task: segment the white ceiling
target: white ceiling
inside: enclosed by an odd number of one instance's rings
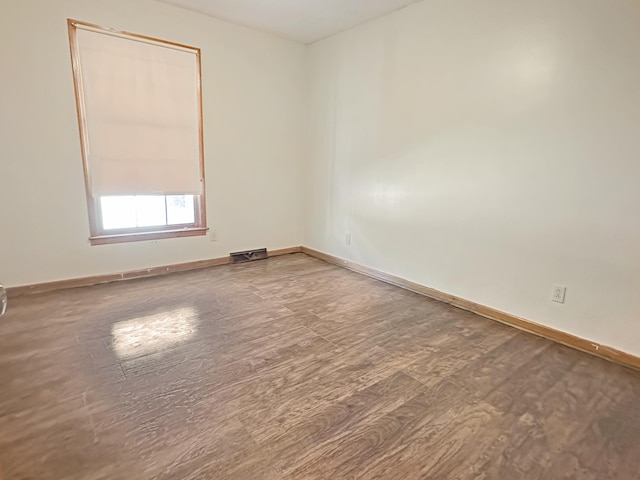
[[[303,43],[308,44],[354,26],[421,0],[159,0],[161,1],[236,23],[267,31]]]

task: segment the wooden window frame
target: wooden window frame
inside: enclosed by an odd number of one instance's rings
[[[201,52],[199,48],[138,34],[106,28],[98,25],[71,19],[67,19],[70,48],[80,140],[90,232],[89,242],[93,245],[99,245],[169,238],[206,235],[208,229],[206,223],[206,190],[204,160],[204,150]],[[80,58],[76,33],[76,26],[82,26],[131,39],[145,42],[163,44],[193,51],[196,55],[199,135],[200,168],[202,176],[202,193],[194,196],[194,223],[185,225],[165,225],[157,227],[140,227],[116,230],[105,230],[101,223],[101,211],[99,198],[94,197],[91,190],[91,181],[89,160],[87,127],[81,71]]]

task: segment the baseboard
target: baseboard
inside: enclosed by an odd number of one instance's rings
[[[210,259],[155,267],[118,273],[93,276],[15,287],[7,287],[7,293],[10,298],[24,295],[48,292],[65,289],[88,286],[105,283],[162,275],[170,273],[187,271],[228,264],[230,263],[230,257],[222,257]],[[269,257],[284,255],[301,252],[302,247],[293,247],[289,248],[268,251]]]
[[[474,302],[445,293],[372,268],[363,266],[328,254],[302,246],[301,252],[308,255],[382,281],[429,297],[513,327],[548,339],[567,346],[640,371],[640,358],[630,354],[539,324]]]
[[[296,247],[292,247],[276,250],[270,250],[268,251],[268,255],[269,257],[285,255],[296,253],[302,253],[302,249],[301,245]]]

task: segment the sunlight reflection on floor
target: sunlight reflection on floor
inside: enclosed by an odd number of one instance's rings
[[[159,352],[174,347],[192,337],[196,332],[199,320],[196,310],[192,307],[185,307],[166,311],[152,315],[119,322],[112,326],[113,348],[114,352],[121,358],[146,355]]]

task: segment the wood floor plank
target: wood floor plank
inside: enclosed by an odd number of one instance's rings
[[[318,408],[285,430],[274,432],[271,437],[265,439],[263,447],[256,456],[227,474],[229,479],[256,478],[256,472],[260,472],[259,479],[280,478],[284,475],[293,471],[306,462],[319,458],[323,458],[334,440],[346,437],[360,425],[384,415],[402,404],[422,390],[423,386],[403,373],[396,373],[364,389],[355,391],[347,397],[324,408]]]
[[[386,415],[363,425],[348,437],[336,439],[323,456],[303,465],[284,478],[373,478],[384,470],[382,478],[392,478],[393,472],[402,471],[402,478],[420,478],[420,470],[430,461],[428,455],[421,454],[423,442],[434,438],[434,434],[445,429],[453,418],[470,418],[475,414],[470,411],[476,404],[456,403],[456,411],[446,415],[451,408],[452,399],[460,396],[461,390],[455,385],[444,383],[438,387],[417,395]],[[398,470],[398,464],[403,466]]]

